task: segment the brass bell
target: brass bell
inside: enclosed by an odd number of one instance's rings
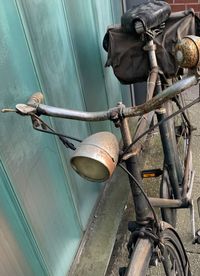
[[[200,37],[195,36],[193,35],[189,35],[180,40],[177,44],[175,48],[175,57],[177,62],[180,67],[187,68],[191,68],[198,67],[200,64]]]
[[[71,159],[71,164],[74,170],[82,177],[92,181],[98,182],[102,182],[108,179],[113,173],[118,161],[119,147],[117,139],[115,135],[109,132],[101,132],[94,134],[85,139],[75,151]]]

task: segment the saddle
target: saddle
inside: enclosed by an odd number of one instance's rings
[[[130,33],[134,33],[135,32],[135,28],[134,27],[135,23],[139,21],[142,25],[144,30],[145,31],[158,27],[164,22],[168,19],[171,13],[171,8],[169,4],[164,1],[149,0],[139,5],[128,10],[121,18],[121,24],[123,31]]]

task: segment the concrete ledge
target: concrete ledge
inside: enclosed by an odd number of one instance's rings
[[[78,276],[101,276],[105,275],[109,261],[111,256],[117,233],[124,209],[125,204],[127,203],[128,195],[130,190],[127,176],[124,174],[120,168],[118,168],[113,176],[111,180],[107,185],[103,194],[96,212],[90,225],[83,239],[82,244],[77,255],[70,271],[69,275]]]

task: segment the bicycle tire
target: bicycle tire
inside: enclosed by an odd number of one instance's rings
[[[189,130],[188,125],[184,118],[183,114],[180,113],[179,115],[169,120],[169,130],[170,138],[172,145],[176,163],[178,168],[182,171],[182,177],[185,170],[185,161],[187,156],[189,136]],[[172,190],[172,186],[170,182],[169,176],[165,162],[164,161],[163,172],[163,176],[161,180],[160,189],[160,197],[168,199],[173,199],[175,198]],[[161,208],[161,215],[163,220],[169,223],[174,227],[176,227],[177,215],[177,210],[174,208]],[[171,101],[167,103],[167,114],[169,115],[177,110],[177,106],[178,105]],[[181,106],[185,105],[183,96],[181,95],[175,99]],[[183,178],[179,177],[179,186],[181,192],[183,182]],[[189,169],[192,170],[192,164]],[[188,115],[187,113],[187,117],[189,117]]]
[[[173,133],[172,135],[176,138],[171,141],[174,143],[174,147],[175,153],[179,153],[176,156],[176,157],[180,163],[180,166],[181,164],[183,172],[185,169],[185,161],[188,149],[189,140],[190,134],[190,132],[188,124],[184,118],[183,114],[181,112],[179,115],[174,117],[172,122],[174,124],[171,128],[171,132],[173,129]],[[176,102],[182,107],[185,106],[185,102],[184,95],[182,94],[180,95],[175,97]],[[176,111],[177,109],[176,104],[172,102],[172,112]],[[184,110],[186,116],[189,121],[189,114],[188,110]]]
[[[154,276],[171,275],[187,276],[191,276],[190,265],[184,248],[182,243],[177,233],[170,225],[165,222],[162,222],[162,227],[165,226],[161,234],[162,243],[165,249],[165,254],[161,253],[160,260],[157,266],[152,267],[152,260],[154,257],[155,248],[153,248],[152,243],[149,239],[139,239],[135,246],[134,250],[132,254],[130,263],[124,275],[127,276],[141,276],[150,275]],[[168,271],[167,272],[166,267],[168,267]]]

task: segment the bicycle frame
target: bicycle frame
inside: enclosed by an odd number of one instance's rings
[[[133,107],[126,107],[120,102],[116,107],[112,108],[107,111],[95,112],[84,112],[54,107],[41,104],[41,100],[33,96],[27,105],[21,104],[16,105],[17,112],[22,115],[31,115],[35,114],[76,120],[85,121],[97,121],[110,120],[114,122],[116,126],[120,127],[122,137],[125,148],[129,148],[132,142],[132,139],[129,128],[127,118],[135,116],[140,116],[161,107],[163,103],[164,103],[188,88],[198,83],[199,79],[198,71],[194,71],[186,77],[162,91],[160,85],[157,62],[155,52],[155,48],[153,41],[149,41],[145,50],[147,50],[149,54],[149,58],[152,70],[150,74],[149,97],[150,98],[146,103]],[[168,207],[177,208],[188,207],[189,201],[182,198],[178,190],[178,183],[177,170],[173,155],[173,151],[167,138],[166,133],[167,133],[166,122],[160,125],[160,129],[165,156],[168,160],[168,165],[172,166],[174,173],[170,176],[174,183],[173,188],[177,199],[149,198],[151,205],[158,207]],[[149,206],[143,194],[134,181],[133,178],[129,177],[131,189],[132,192],[136,215],[136,221],[142,225],[148,222],[150,214],[149,211]],[[123,157],[129,172],[134,176],[139,183],[141,183],[141,175],[140,177],[137,161],[137,155],[130,148]],[[158,121],[162,122],[165,117],[161,113],[158,117]],[[156,96],[153,97],[154,90],[158,91]],[[140,133],[144,128],[139,128]],[[10,111],[5,109],[4,108],[3,112]],[[136,136],[140,136],[138,132]]]

